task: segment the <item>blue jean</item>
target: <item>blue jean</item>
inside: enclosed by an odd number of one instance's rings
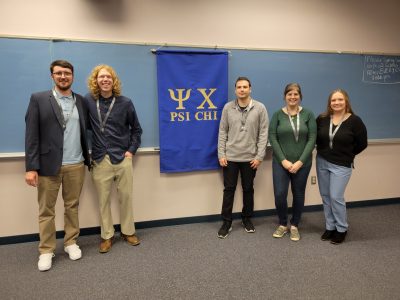
[[[254,189],[253,185],[256,174],[256,169],[252,169],[250,166],[250,162],[236,162],[228,161],[228,165],[223,168],[224,184],[223,202],[221,215],[223,219],[227,221],[232,221],[232,212],[234,200],[234,196],[237,184],[238,176],[240,171],[241,177],[241,181],[243,193],[243,201],[242,218],[251,217],[253,213],[254,207]]]
[[[300,221],[304,205],[305,197],[305,190],[309,173],[311,168],[311,164],[300,168],[297,173],[293,174],[288,171],[279,163],[273,160],[272,166],[273,176],[273,183],[275,199],[275,203],[279,219],[279,224],[283,226],[287,226],[288,213],[287,196],[289,187],[289,183],[291,183],[291,188],[293,196],[292,213],[292,217],[290,221],[290,224],[297,227]]]
[[[321,156],[317,155],[316,164],[319,188],[323,203],[324,211],[326,222],[326,230],[336,230],[339,232],[345,232],[348,228],[346,208],[346,205],[344,197],[344,193],[352,173],[352,168],[337,165],[329,162],[322,158]]]

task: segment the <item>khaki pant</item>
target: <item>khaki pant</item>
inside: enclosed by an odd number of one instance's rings
[[[132,158],[125,157],[121,163],[117,164],[112,164],[108,155],[107,154],[100,163],[95,163],[92,172],[92,178],[97,191],[100,209],[101,225],[101,237],[104,239],[108,239],[114,236],[114,229],[111,211],[111,205],[110,194],[112,185],[115,180],[117,191],[120,207],[120,214],[121,232],[126,235],[131,235],[135,233],[132,202],[133,180]]]
[[[64,229],[65,233],[64,240],[64,246],[75,244],[80,232],[78,215],[79,197],[82,189],[85,173],[84,163],[69,165],[62,166],[59,172],[56,176],[39,176],[38,194],[39,214],[39,233],[40,237],[39,250],[40,254],[49,253],[53,253],[56,248],[55,206],[60,187],[62,184],[62,196],[64,203]]]

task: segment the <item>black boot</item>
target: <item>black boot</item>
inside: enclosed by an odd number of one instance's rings
[[[336,232],[336,230],[325,230],[325,231],[321,237],[322,242],[323,241],[326,241],[331,240],[334,235]]]
[[[336,231],[332,237],[331,239],[331,243],[334,244],[340,244],[344,242],[347,232],[348,231],[342,232],[340,232]]]

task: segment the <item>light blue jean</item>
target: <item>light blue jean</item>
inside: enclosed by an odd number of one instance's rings
[[[316,166],[318,179],[319,189],[322,198],[326,223],[326,230],[336,230],[339,232],[345,232],[348,228],[346,208],[346,205],[344,197],[344,193],[352,173],[352,168],[337,165],[329,162],[322,158],[321,156],[317,155],[316,162]]]

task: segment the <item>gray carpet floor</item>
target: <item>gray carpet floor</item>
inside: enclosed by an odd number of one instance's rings
[[[235,220],[231,234],[224,241],[215,236],[221,223],[215,222],[153,228],[137,230],[143,244],[136,247],[130,246],[118,238],[111,251],[106,254],[98,253],[99,235],[80,237],[79,244],[84,253],[80,261],[70,261],[62,249],[62,240],[58,240],[58,247],[51,271],[41,272],[37,271],[37,242],[0,246],[1,267],[0,272],[0,299],[230,299],[400,299],[400,204],[348,209],[350,228],[345,244],[335,245],[319,240],[324,228],[324,220],[322,211],[304,213],[300,229],[302,239],[298,242],[292,242],[287,235],[281,239],[271,238],[277,223],[276,216],[253,218],[257,231],[252,234],[244,232],[239,220]]]

